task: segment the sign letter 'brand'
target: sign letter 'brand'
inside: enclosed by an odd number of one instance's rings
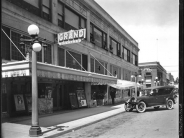
[[[76,43],[77,43],[81,42],[85,37],[86,39],[86,29],[81,29],[79,30],[72,30],[67,32],[61,33],[58,34],[58,44],[61,45]]]

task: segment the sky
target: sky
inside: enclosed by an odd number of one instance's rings
[[[158,61],[161,65],[167,72],[173,74],[174,78],[179,77],[179,0],[95,0],[122,28],[137,42],[138,42],[139,50],[139,63],[148,62],[153,62]]]

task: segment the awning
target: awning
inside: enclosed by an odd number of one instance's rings
[[[110,86],[117,89],[128,89],[136,86],[136,83],[134,82],[123,80],[119,80],[118,78],[117,83],[118,84],[109,84],[109,86]],[[141,85],[138,83],[137,82],[137,87],[143,87],[143,85]]]
[[[63,67],[45,63],[37,62],[37,77],[44,78],[54,79],[65,80],[78,81],[96,83],[105,85],[110,84],[116,84],[117,82],[117,78],[113,76],[105,75],[91,72],[73,69],[71,68]],[[31,76],[31,67],[32,65],[30,61],[19,61],[17,62],[11,62],[4,64],[2,64],[2,78],[20,77],[25,76]]]

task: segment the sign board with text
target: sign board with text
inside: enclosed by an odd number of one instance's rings
[[[61,33],[58,34],[58,44],[61,45],[76,43],[77,43],[81,42],[85,37],[86,39],[86,29],[80,29],[78,30],[72,30],[67,32]]]

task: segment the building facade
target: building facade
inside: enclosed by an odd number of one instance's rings
[[[167,85],[167,80],[166,76],[167,74],[165,69],[161,66],[159,62],[147,62],[143,63],[139,63],[139,68],[141,71],[141,77],[138,78],[138,80],[141,84],[142,79],[143,81],[144,88],[146,87],[159,86],[163,86]],[[158,77],[157,81],[156,82],[156,77]]]
[[[26,46],[22,47],[20,44],[20,38],[22,34],[24,38],[30,38],[27,32],[28,25],[35,24],[40,28],[39,39],[42,40],[46,39],[46,48],[37,53],[37,62],[38,91],[39,105],[39,113],[52,113],[53,111],[67,109],[87,107],[91,107],[95,104],[92,96],[95,91],[98,92],[97,99],[106,99],[107,105],[110,101],[109,90],[108,84],[112,84],[117,83],[117,79],[128,80],[130,81],[131,75],[138,71],[138,53],[139,51],[138,44],[112,17],[93,0],[88,1],[82,0],[9,0],[2,0],[2,76],[3,88],[2,86],[3,96],[3,112],[9,116],[13,116],[29,114],[31,111],[31,53],[27,51]],[[72,30],[79,30],[84,28],[86,31],[86,38],[82,41],[83,42],[63,45],[58,44],[58,34]],[[122,97],[122,92],[118,93],[118,97]]]
[[[169,84],[174,84],[174,78],[172,74],[171,73],[167,73],[168,83]]]

